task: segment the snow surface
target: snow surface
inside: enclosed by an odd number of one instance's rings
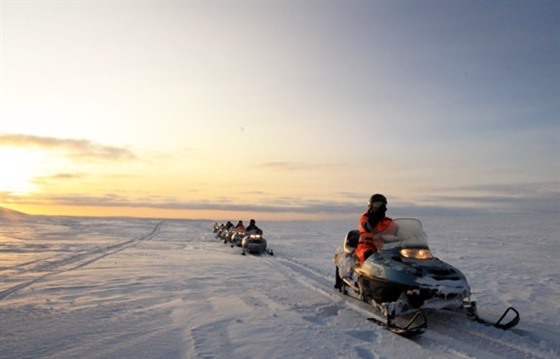
[[[334,278],[332,256],[347,231],[356,225],[352,222],[258,222],[275,255],[240,256],[241,248],[233,248],[216,239],[212,231],[213,221],[28,216],[2,209],[0,252],[0,354],[1,359],[49,358],[362,358],[560,358],[560,236],[558,214],[531,218],[510,216],[458,217],[421,217],[433,254],[462,270],[468,279],[481,316],[496,319],[507,306],[515,306],[521,314],[521,324],[509,331],[483,326],[453,313],[428,313],[428,332],[411,339],[403,338],[366,321],[369,308],[333,290]]]

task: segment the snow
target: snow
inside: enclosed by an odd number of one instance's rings
[[[509,331],[484,326],[453,313],[428,313],[428,330],[420,336],[408,339],[389,332],[367,321],[368,307],[336,292],[333,288],[334,278],[333,255],[348,230],[356,227],[354,222],[258,222],[275,256],[240,255],[241,248],[232,248],[215,238],[212,221],[123,218],[96,218],[29,216],[3,209],[0,233],[0,347],[2,359],[47,358],[361,358],[560,358],[560,236],[558,214],[528,217],[511,215],[467,217],[447,216],[421,218],[434,255],[462,270],[468,279],[481,316],[495,320],[510,305],[521,312],[521,323]]]

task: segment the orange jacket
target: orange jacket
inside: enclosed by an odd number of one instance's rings
[[[374,239],[374,235],[382,232],[388,229],[394,221],[390,218],[386,217],[379,221],[374,228],[370,229],[370,225],[368,222],[368,213],[366,212],[360,217],[359,224],[360,238],[357,246],[355,252],[361,266],[365,260],[367,252],[374,253],[383,247],[383,243],[378,239]]]
[[[374,234],[380,233],[388,229],[393,222],[392,218],[386,217],[384,218],[376,224],[375,228],[369,229],[370,225],[368,222],[368,211],[362,215],[360,219],[358,228],[362,237],[368,239],[366,238],[372,239]]]

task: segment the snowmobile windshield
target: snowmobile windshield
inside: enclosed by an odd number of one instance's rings
[[[427,236],[423,229],[422,224],[419,220],[411,218],[400,218],[394,219],[393,223],[383,232],[381,234],[381,239],[383,243],[383,250],[387,250],[395,248],[428,248]]]

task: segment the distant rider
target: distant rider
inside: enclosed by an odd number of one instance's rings
[[[241,232],[245,231],[245,227],[242,221],[240,219],[234,229],[235,232]]]
[[[258,227],[257,227],[255,223],[256,223],[254,219],[251,219],[250,222],[249,226],[245,229],[246,233],[252,234],[251,233],[261,234],[264,232]]]
[[[370,197],[368,205],[368,210],[361,217],[359,221],[359,228],[360,236],[358,244],[355,251],[357,257],[360,265],[362,265],[367,258],[383,247],[383,244],[376,234],[383,232],[389,228],[394,221],[390,218],[385,216],[387,208],[387,200],[385,196],[381,194],[375,194]]]

